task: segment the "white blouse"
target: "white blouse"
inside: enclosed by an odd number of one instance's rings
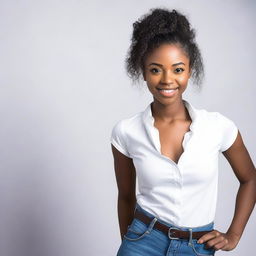
[[[225,151],[232,145],[236,138],[239,130],[233,121],[218,112],[211,112],[204,109],[198,109],[193,106],[187,101],[183,99],[184,104],[187,109],[192,120],[189,131],[185,133],[182,144],[184,151],[180,157],[177,164],[168,157],[161,154],[160,146],[159,131],[154,125],[154,119],[151,108],[153,101],[144,110],[130,117],[118,121],[113,127],[110,140],[113,145],[122,153],[133,160],[138,180],[138,193],[136,193],[137,203],[147,211],[159,218],[171,224],[182,227],[197,227],[208,224],[214,220],[217,200],[218,178],[218,161],[219,153]]]

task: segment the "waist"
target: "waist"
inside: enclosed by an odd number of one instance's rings
[[[160,204],[160,206],[156,206],[148,204],[142,200],[138,199],[136,203],[135,210],[135,212],[137,208],[137,210],[142,212],[147,216],[151,218],[157,217],[159,221],[160,222],[165,225],[171,227],[176,227],[180,229],[187,230],[191,228],[195,231],[207,230],[215,228],[214,227],[214,222],[213,218],[209,218],[209,215],[205,216],[204,210],[207,211],[207,209],[198,208],[197,214],[195,217],[194,212],[191,212],[191,216],[188,211],[187,215],[183,215],[184,217],[185,218],[181,218],[178,211],[173,210],[172,206],[166,206],[165,204],[163,208]],[[201,209],[201,214],[199,214],[200,210]]]

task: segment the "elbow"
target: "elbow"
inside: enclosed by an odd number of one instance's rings
[[[253,170],[249,173],[251,174],[244,177],[238,178],[238,179],[240,183],[240,185],[247,184],[254,184],[256,187],[256,170],[254,167]]]
[[[254,183],[255,187],[256,185],[256,167],[253,172],[253,173],[252,177],[250,181],[253,183]]]
[[[129,203],[136,201],[136,195],[134,194],[124,194],[118,193],[118,201],[123,201]]]

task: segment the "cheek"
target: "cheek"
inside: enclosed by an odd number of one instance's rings
[[[147,83],[148,90],[152,93],[154,93],[154,86],[153,88],[152,84]]]
[[[148,86],[154,86],[160,82],[161,78],[160,76],[148,76],[147,78],[147,82]]]
[[[189,77],[187,76],[181,76],[176,79],[179,84],[183,86],[187,85]]]

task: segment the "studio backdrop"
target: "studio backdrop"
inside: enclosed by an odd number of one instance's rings
[[[196,39],[202,54],[205,66],[205,78],[201,92],[196,91],[194,85],[190,83],[183,97],[191,102],[195,107],[220,112],[233,120],[238,127],[254,163],[256,162],[255,103],[256,87],[255,80],[256,38],[255,40],[256,10],[255,1],[235,0],[217,1],[191,0],[128,1],[46,0],[42,1],[28,0],[0,0],[0,194],[0,256],[114,256],[121,242],[118,223],[117,206],[117,189],[110,140],[111,129],[118,120],[129,117],[145,108],[153,98],[145,86],[133,86],[125,71],[124,62],[129,47],[132,30],[132,23],[151,8],[160,7],[174,8],[181,11],[188,17],[196,31]],[[226,159],[220,154],[218,198],[215,222],[215,227],[223,232],[227,231],[233,216],[237,190],[239,183]],[[231,252],[218,251],[216,255],[255,255],[256,215],[253,211],[237,248]]]

